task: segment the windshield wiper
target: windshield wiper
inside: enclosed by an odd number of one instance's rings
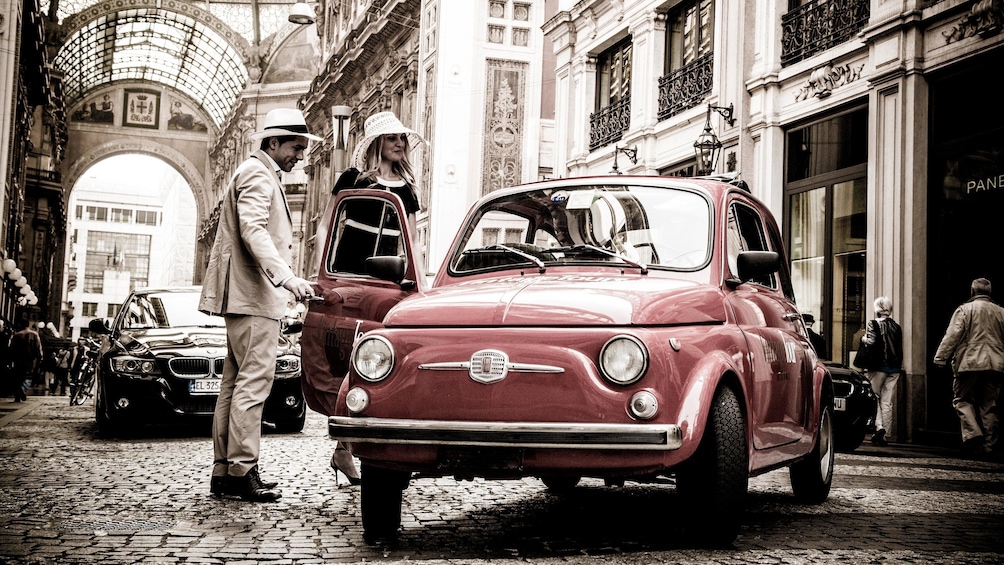
[[[546,271],[546,266],[542,260],[530,254],[515,248],[500,244],[494,244],[483,249],[494,250],[503,250],[509,253],[511,253],[530,261],[536,265],[540,274],[544,274]]]
[[[579,245],[565,247],[561,247],[549,249],[550,252],[573,252],[581,250],[586,250],[616,258],[640,270],[641,274],[648,274],[648,268],[646,264],[641,262],[635,261],[621,254],[611,250],[587,244]]]

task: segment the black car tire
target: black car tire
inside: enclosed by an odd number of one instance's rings
[[[710,409],[707,425],[701,443],[692,458],[685,463],[676,474],[677,488],[683,500],[682,507],[695,512],[694,537],[713,546],[730,545],[738,535],[748,493],[748,448],[744,418],[739,401],[734,391],[728,387],[722,387],[716,393]]]
[[[867,434],[867,426],[860,424],[851,427],[840,433],[834,433],[834,440],[835,450],[839,452],[846,453],[852,452],[862,445]]]
[[[306,415],[305,409],[299,416],[294,419],[275,422],[275,433],[298,433],[302,431],[305,425]]]
[[[803,503],[816,504],[824,502],[827,498],[831,487],[832,481],[835,453],[833,438],[833,423],[831,403],[827,401],[822,404],[820,415],[819,431],[816,442],[811,452],[804,458],[792,464],[789,469],[790,479],[793,492],[797,500]]]
[[[556,494],[567,494],[577,486],[582,477],[574,476],[569,476],[557,475],[555,476],[549,476],[541,477],[540,479],[550,492]]]
[[[99,433],[103,437],[110,437],[116,435],[120,430],[119,426],[112,421],[108,414],[107,407],[104,398],[105,392],[99,381],[96,385],[96,390],[94,395],[95,417]]]
[[[407,486],[411,475],[406,472],[392,470],[361,463],[361,481],[360,504],[364,536],[368,539],[383,538],[395,535],[401,524],[401,515],[403,491]]]

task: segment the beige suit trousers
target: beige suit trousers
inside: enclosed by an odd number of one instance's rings
[[[274,377],[280,324],[275,320],[258,316],[227,314],[225,318],[227,333],[228,356],[225,360],[220,394],[217,400],[213,424],[214,465],[212,475],[217,476],[245,476],[257,463],[259,457],[262,415],[264,404],[270,392]]]

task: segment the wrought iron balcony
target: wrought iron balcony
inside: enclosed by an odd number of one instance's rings
[[[630,98],[625,96],[606,107],[590,115],[590,150],[621,140],[624,133],[630,128]]]
[[[782,51],[781,58],[782,66],[790,65],[831,48],[851,39],[866,25],[870,15],[870,0],[817,0],[790,11],[782,16]]]
[[[658,120],[664,120],[685,110],[702,104],[712,89],[712,77],[714,65],[713,53],[708,53],[689,64],[664,76],[659,79],[658,112]]]

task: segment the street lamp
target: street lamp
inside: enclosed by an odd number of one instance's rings
[[[637,164],[637,145],[630,148],[624,147],[619,147],[615,146],[614,157],[614,161],[611,172],[619,175],[624,173],[619,172],[618,161],[618,154],[623,153],[631,160],[632,164]]]
[[[305,0],[297,0],[295,4],[291,8],[288,17],[288,21],[295,24],[305,25],[314,24],[316,16],[313,9],[307,4]]]
[[[352,110],[350,106],[339,105],[331,107],[333,133],[334,149],[344,151],[347,147],[349,131],[348,123]],[[340,167],[341,163],[335,165]]]
[[[730,126],[734,126],[735,122],[733,115],[733,105],[731,104],[727,107],[716,106],[709,104],[706,117],[706,123],[703,131],[694,143],[695,153],[697,161],[697,176],[708,175],[714,171],[722,147],[721,143],[712,129],[710,121],[712,111],[718,112]]]

